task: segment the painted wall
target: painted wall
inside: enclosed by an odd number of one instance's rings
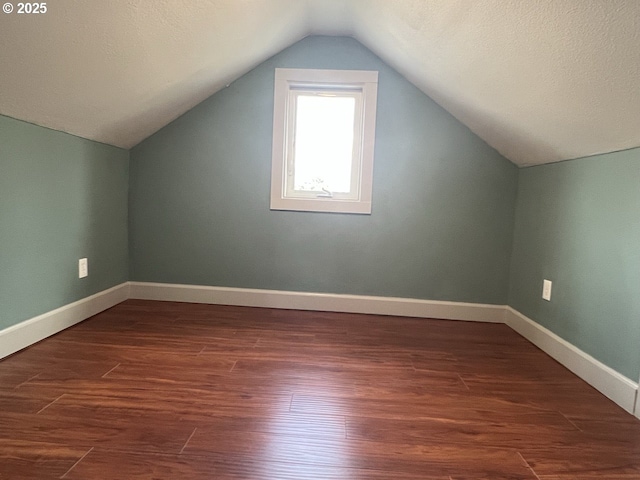
[[[0,116],[0,329],[49,311],[128,280],[127,210],[128,190],[128,152],[123,150],[5,117]],[[78,280],[78,258],[89,258],[89,277]]]
[[[509,301],[511,306],[634,381],[640,377],[640,149],[626,151],[520,170]],[[541,299],[542,282],[545,278],[553,281],[552,302],[547,302]]]
[[[506,303],[517,179],[516,168],[363,46],[350,38],[310,37],[281,52],[131,150],[130,242],[131,280],[302,291],[347,293],[500,304]],[[275,67],[379,70],[379,89],[372,214],[368,216],[321,213],[273,211],[269,210],[274,72]]]

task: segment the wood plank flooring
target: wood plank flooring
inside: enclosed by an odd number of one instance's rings
[[[504,325],[130,300],[0,362],[0,479],[19,479],[275,479],[520,480],[640,480],[640,423]]]

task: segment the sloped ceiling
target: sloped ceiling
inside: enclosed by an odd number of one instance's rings
[[[354,36],[509,159],[520,165],[540,164],[640,146],[640,0],[108,0],[57,0],[48,2],[45,14],[0,14],[0,114],[125,148],[132,147],[195,105],[274,54],[310,34]]]

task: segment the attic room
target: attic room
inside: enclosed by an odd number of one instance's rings
[[[0,30],[0,479],[421,479],[640,480],[640,5],[636,0],[533,1],[493,0],[59,0],[41,3],[4,2]]]

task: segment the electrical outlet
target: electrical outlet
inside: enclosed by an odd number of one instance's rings
[[[78,268],[79,279],[80,278],[84,278],[88,276],[88,259],[86,258],[81,258],[83,259],[79,259]]]
[[[543,286],[542,297],[544,300],[549,301],[551,300],[552,282],[549,280],[544,279],[546,280],[543,281]]]

